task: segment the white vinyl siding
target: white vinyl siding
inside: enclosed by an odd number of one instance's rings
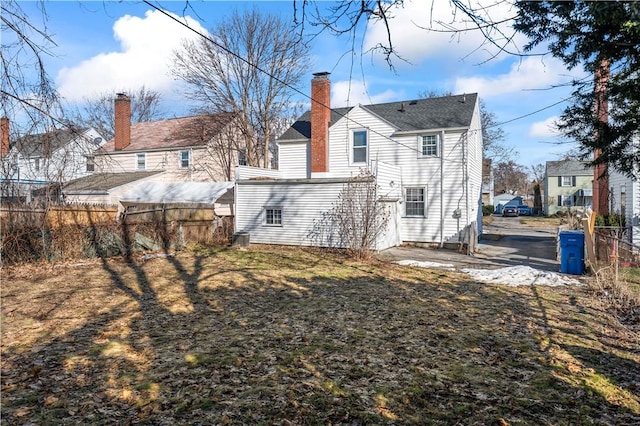
[[[86,158],[86,171],[89,172],[94,172],[95,168],[95,166],[94,157],[90,156],[89,156],[87,157]]]
[[[278,154],[279,152],[279,169],[282,173],[282,178],[288,178],[292,179],[297,178],[306,178],[310,177],[308,173],[309,167],[309,142],[287,142],[279,145]]]

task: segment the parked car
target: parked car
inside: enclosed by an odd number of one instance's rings
[[[518,213],[518,215],[523,216],[527,216],[531,215],[531,208],[527,205],[520,205],[517,207]]]
[[[505,217],[509,217],[509,216],[513,217],[517,217],[518,215],[518,210],[517,206],[511,205],[507,205],[503,207],[502,212],[502,216]]]

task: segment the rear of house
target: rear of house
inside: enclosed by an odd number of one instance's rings
[[[545,215],[550,215],[571,210],[583,211],[592,205],[593,181],[594,176],[593,169],[586,162],[571,160],[563,160],[561,161],[546,161],[546,167],[544,185],[544,209]]]
[[[312,81],[312,109],[299,118],[279,139],[279,170],[266,172],[244,167],[238,167],[236,189],[236,232],[249,232],[252,242],[263,243],[339,247],[344,245],[339,231],[329,224],[319,225],[338,200],[347,182],[365,169],[375,177],[378,203],[382,203],[389,219],[384,233],[376,240],[375,248],[382,249],[405,242],[433,244],[468,243],[478,232],[478,219],[481,215],[482,140],[477,95],[471,94],[334,109],[330,110],[330,83],[327,73],[317,73]]]

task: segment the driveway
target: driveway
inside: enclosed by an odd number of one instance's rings
[[[485,225],[476,253],[472,256],[467,256],[454,250],[411,247],[407,246],[391,248],[380,253],[380,257],[391,260],[413,260],[438,263],[451,265],[456,268],[481,268],[492,269],[511,266],[525,265],[540,270],[559,272],[559,263],[556,259],[556,239],[557,231],[555,227],[537,227],[521,224],[519,217],[508,217],[494,216],[492,224]]]

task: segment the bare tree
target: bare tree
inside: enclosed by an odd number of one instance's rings
[[[105,92],[90,98],[84,98],[84,105],[78,113],[78,122],[87,127],[92,127],[108,140],[114,137],[114,103],[115,93]],[[160,109],[161,95],[158,91],[147,89],[144,85],[138,89],[123,90],[122,92],[127,94],[131,100],[131,120],[135,123],[158,120],[164,117],[163,113]]]
[[[528,192],[528,176],[525,171],[525,167],[512,161],[500,163],[494,167],[494,176],[496,193],[525,194]]]
[[[273,133],[273,123],[288,108],[293,88],[300,83],[308,68],[308,53],[286,21],[275,15],[264,15],[254,10],[241,13],[236,11],[213,30],[210,38],[184,42],[182,49],[175,53],[172,71],[175,76],[185,81],[191,88],[186,95],[200,103],[203,109],[216,112],[231,111],[240,114],[239,122],[243,130],[247,162],[251,166],[269,166],[269,146]]]
[[[376,244],[377,239],[385,233],[390,219],[390,212],[379,199],[378,188],[375,177],[368,170],[362,170],[358,175],[350,179],[344,186],[332,208],[323,214],[322,218],[316,222],[309,236],[319,245],[346,247],[354,257],[361,259],[369,257]]]

